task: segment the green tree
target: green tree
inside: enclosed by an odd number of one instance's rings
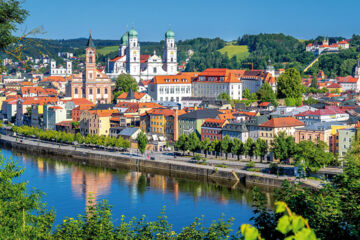
[[[284,73],[279,76],[277,80],[277,84],[278,94],[280,98],[300,98],[302,95],[304,88],[303,90],[303,86],[301,83],[301,77],[299,71],[293,68],[289,68]]]
[[[313,142],[309,140],[303,140],[298,145],[297,143],[295,148],[294,159],[297,164],[304,164],[304,166],[314,172],[316,172],[318,169],[323,167],[327,165],[331,162],[333,161],[334,157],[332,153],[327,151],[328,150],[328,146],[322,141],[318,141],[317,145]]]
[[[257,99],[261,100],[263,102],[270,102],[274,104],[276,107],[277,103],[276,100],[276,96],[272,88],[268,82],[265,82],[261,87],[256,93],[257,95]]]
[[[189,136],[187,140],[188,140],[189,148],[190,152],[191,150],[194,156],[194,153],[200,149],[200,146],[201,142],[198,136],[195,132],[191,132]]]
[[[255,142],[255,148],[254,152],[255,156],[261,157],[260,158],[262,163],[262,160],[263,162],[265,156],[267,153],[268,149],[268,145],[265,140],[264,140],[260,138],[258,138]]]
[[[232,152],[235,155],[237,155],[237,159],[240,160],[240,157],[243,153],[244,155],[244,146],[243,142],[236,138],[234,138]]]
[[[210,150],[209,149],[209,148],[211,144],[211,142],[209,138],[208,137],[206,138],[202,141],[201,142],[201,148],[204,152],[205,156],[206,159],[207,157],[207,155]]]
[[[250,157],[250,161],[253,160],[251,159],[254,154],[255,146],[252,138],[249,137],[245,143],[244,146],[244,154]]]
[[[116,80],[116,88],[114,92],[114,97],[115,101],[116,99],[121,93],[125,92],[129,92],[129,91],[131,88],[133,92],[137,92],[138,90],[138,84],[137,82],[131,75],[127,74],[121,74]]]
[[[272,147],[271,151],[273,152],[275,158],[280,160],[281,161],[289,160],[294,155],[295,149],[295,142],[293,137],[291,136],[286,136],[285,132],[279,132],[277,136],[275,136],[274,140],[272,143]]]
[[[312,81],[310,87],[313,88],[318,89],[318,83],[317,79],[316,74],[313,74],[312,77]]]
[[[356,59],[346,59],[341,63],[340,68],[340,74],[341,76],[352,75],[353,73],[357,62]]]
[[[19,24],[23,23],[28,14],[26,10],[22,8],[21,4],[23,3],[22,1],[12,0],[4,0],[0,2],[0,14],[1,18],[0,25],[0,51],[5,51],[9,46],[19,39],[12,34],[18,29]]]
[[[178,139],[179,140],[175,142],[175,147],[180,150],[183,151],[183,156],[185,153],[186,150],[187,152],[190,148],[190,147],[188,139],[188,136],[185,134],[181,134]]]
[[[148,139],[146,134],[142,131],[138,134],[138,135],[136,139],[137,140],[138,148],[143,155],[146,149],[146,147],[148,143]]]
[[[231,149],[233,145],[233,143],[231,139],[227,134],[221,141],[221,152],[225,152],[226,158],[227,161],[228,157],[228,153],[232,152],[231,151]]]
[[[224,92],[218,95],[218,97],[219,100],[225,100],[228,102],[226,103],[231,103],[231,99],[229,95],[226,93]]]

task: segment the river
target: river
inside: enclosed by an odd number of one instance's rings
[[[195,218],[204,215],[206,226],[224,214],[225,218],[234,217],[236,228],[245,223],[249,223],[253,214],[251,206],[251,188],[243,186],[239,183],[227,186],[209,182],[188,180],[151,173],[139,172],[123,169],[107,169],[84,166],[62,161],[58,159],[28,154],[2,149],[2,153],[6,158],[10,157],[18,161],[19,165],[26,169],[19,181],[28,181],[28,187],[38,189],[46,194],[42,199],[47,203],[49,208],[56,210],[56,224],[60,223],[66,217],[75,217],[79,214],[84,213],[88,197],[90,192],[98,202],[105,198],[113,208],[113,219],[116,226],[121,216],[125,215],[127,220],[145,215],[148,220],[156,220],[164,206],[166,207],[166,214],[170,223],[174,225],[174,230],[179,231],[183,227],[189,225]],[[267,192],[269,205],[271,205],[271,194]]]

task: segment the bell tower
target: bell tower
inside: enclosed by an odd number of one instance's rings
[[[86,52],[86,69],[85,74],[86,72],[86,78],[85,76],[86,81],[93,81],[96,77],[96,48],[92,38],[91,33],[90,33],[87,45]]]
[[[168,30],[165,34],[165,43],[164,54],[163,58],[165,69],[169,75],[173,75],[177,74],[177,47],[175,41],[175,34],[172,30]]]

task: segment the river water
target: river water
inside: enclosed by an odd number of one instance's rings
[[[28,181],[28,187],[38,189],[46,194],[43,199],[48,203],[48,207],[56,210],[56,223],[60,223],[65,216],[73,217],[84,213],[88,197],[90,192],[98,202],[105,198],[113,208],[113,218],[115,225],[119,223],[121,215],[125,215],[127,220],[145,215],[148,220],[156,220],[164,206],[166,207],[166,214],[170,223],[174,225],[174,230],[179,231],[183,227],[189,225],[195,218],[204,215],[206,226],[224,214],[225,218],[234,217],[236,228],[245,223],[250,223],[250,219],[253,215],[251,205],[251,189],[238,183],[234,186],[226,186],[213,183],[181,179],[157,174],[124,170],[113,170],[84,166],[61,161],[51,158],[27,154],[3,149],[2,153],[6,158],[10,157],[17,161],[21,167],[25,168],[25,173],[21,176],[20,181]],[[270,196],[268,202],[272,204]]]

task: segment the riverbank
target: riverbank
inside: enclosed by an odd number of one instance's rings
[[[134,156],[118,152],[111,152],[103,150],[96,150],[85,148],[71,146],[69,145],[63,146],[53,143],[45,143],[32,139],[24,138],[21,143],[16,137],[1,135],[0,145],[13,149],[17,149],[28,152],[34,153],[45,154],[53,156],[63,157],[71,161],[80,163],[84,165],[96,166],[108,168],[119,168],[128,167],[141,171],[151,170],[172,175],[180,174],[183,178],[187,176],[201,180],[207,180],[224,181],[235,184],[241,182],[247,185],[260,185],[274,187],[280,187],[285,180],[295,183],[296,179],[293,177],[277,176],[269,174],[248,171],[231,168],[225,168],[202,165],[180,161],[159,159],[151,160],[138,156]],[[321,187],[319,182],[314,181],[302,181],[301,184],[305,187],[317,188]]]

